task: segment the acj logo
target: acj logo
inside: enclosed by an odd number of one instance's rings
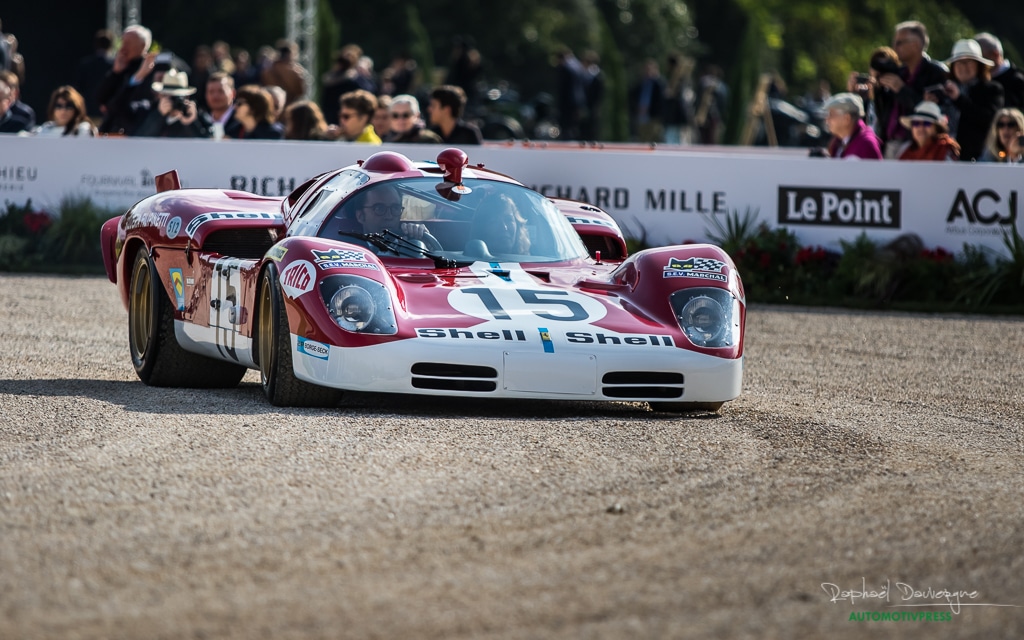
[[[974,194],[973,198],[969,198],[963,189],[959,191],[954,201],[947,217],[947,223],[952,223],[962,219],[972,224],[1014,224],[1017,217],[1017,191],[1010,191],[1005,201],[996,191],[989,189],[983,189]]]

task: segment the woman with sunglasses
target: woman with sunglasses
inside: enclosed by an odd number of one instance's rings
[[[87,118],[84,98],[73,87],[65,85],[58,88],[52,93],[47,111],[48,121],[33,130],[30,135],[44,137],[83,136],[96,136],[96,128]]]
[[[985,144],[985,149],[980,159],[983,162],[992,162],[1014,164],[1024,163],[1024,146],[1021,138],[1024,134],[1024,112],[1016,108],[1004,108],[997,111],[987,136]]]
[[[421,117],[419,102],[414,96],[407,94],[401,94],[394,97],[391,101],[389,113],[391,119],[390,132],[386,142],[440,144],[442,141],[439,135],[424,126]]]
[[[904,143],[897,156],[899,160],[952,161],[959,159],[960,145],[949,135],[946,118],[942,113],[938,104],[930,101],[923,101],[918,104],[912,114],[900,118],[901,125],[910,130],[911,139]]]

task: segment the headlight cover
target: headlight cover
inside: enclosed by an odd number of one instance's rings
[[[338,274],[324,278],[320,285],[320,294],[329,313],[336,324],[348,332],[387,335],[397,334],[397,325],[392,303],[387,289],[379,282],[359,276]]]
[[[679,326],[690,342],[699,347],[710,348],[732,347],[738,344],[740,337],[740,318],[739,301],[727,290],[707,287],[679,290],[670,295],[670,303]]]

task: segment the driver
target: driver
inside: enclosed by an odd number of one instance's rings
[[[388,230],[419,246],[430,248],[423,239],[432,239],[425,225],[415,222],[402,222],[401,218],[404,208],[401,195],[395,187],[386,184],[368,189],[356,195],[350,205],[346,208],[350,211],[354,210],[354,218],[361,228],[357,231],[366,234],[382,234]]]
[[[491,253],[506,254],[528,254],[531,243],[525,219],[514,202],[507,194],[497,193],[489,196],[482,201],[477,210],[474,220],[474,226],[471,237],[483,240]]]

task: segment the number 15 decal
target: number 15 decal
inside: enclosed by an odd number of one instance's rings
[[[457,289],[450,294],[449,301],[453,307],[466,314],[488,320],[511,320],[517,317],[521,319],[535,316],[546,320],[572,322],[594,321],[603,317],[606,312],[604,305],[583,295],[573,292],[554,289],[536,289],[478,288]]]

